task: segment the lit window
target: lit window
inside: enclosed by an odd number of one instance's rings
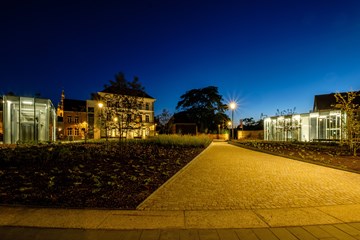
[[[67,134],[68,136],[72,136],[72,128],[67,128]]]
[[[72,122],[72,118],[73,117],[69,116],[66,118],[68,119],[68,123],[71,123]]]
[[[144,121],[149,122],[150,122],[150,116],[148,115],[146,115],[146,120]]]
[[[79,123],[79,117],[75,117],[74,121],[75,123]]]
[[[73,135],[78,136],[79,134],[79,128],[75,128],[75,134]]]

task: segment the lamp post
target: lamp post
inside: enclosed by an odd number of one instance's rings
[[[102,122],[102,111],[103,103],[99,102],[101,103],[98,103],[98,107],[100,108],[100,138],[101,140],[101,136]]]
[[[236,108],[236,103],[234,102],[230,102],[229,106],[232,111],[232,134],[230,139],[233,139],[234,137],[234,127],[233,122],[234,124],[234,118],[233,120],[234,116],[234,111]]]
[[[232,126],[232,122],[230,121],[227,122],[228,128],[230,130],[231,124]],[[230,137],[231,133],[230,131],[229,132],[229,140],[231,140],[231,135]]]

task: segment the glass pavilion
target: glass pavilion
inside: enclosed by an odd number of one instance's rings
[[[345,134],[343,130],[343,123],[346,122],[346,115],[339,110],[329,110],[327,111],[322,111],[300,114],[281,116],[267,117],[269,118],[264,119],[264,140],[275,141],[335,141],[343,139]]]
[[[49,99],[32,98],[15,96],[3,96],[3,116],[4,144],[22,143],[34,143],[50,141],[56,141],[56,112],[53,105]]]

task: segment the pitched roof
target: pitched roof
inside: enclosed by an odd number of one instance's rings
[[[148,98],[154,99],[154,98],[147,94],[145,91],[132,89],[126,88],[122,88],[120,89],[114,86],[110,86],[101,91],[101,92],[106,93],[117,94],[121,94],[131,96],[136,96]]]
[[[315,95],[314,100],[314,102],[313,111],[328,110],[336,109],[335,105],[336,105],[337,101],[336,103],[335,93],[331,93],[329,94]],[[360,96],[359,96],[354,99],[354,103],[360,104]],[[341,95],[346,96],[347,92],[342,92]]]
[[[84,100],[66,99],[64,99],[64,111],[69,111],[82,112],[86,112],[86,101]]]

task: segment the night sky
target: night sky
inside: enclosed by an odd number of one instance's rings
[[[312,108],[314,95],[360,89],[360,1],[334,0],[293,0],[279,1],[275,0],[203,1],[189,0],[133,1],[71,1],[19,1],[13,0],[0,3],[0,95],[11,91],[21,95],[33,95],[40,92],[42,97],[51,99],[56,107],[63,89],[68,99],[89,99],[90,93],[102,90],[104,85],[118,72],[124,72],[128,80],[138,75],[148,94],[156,98],[155,113],[159,114],[164,108],[173,113],[181,95],[190,89],[217,86],[226,103],[234,99],[239,103],[234,118],[253,117],[258,120],[261,113],[272,116],[279,110],[296,108],[297,113],[309,112]]]

